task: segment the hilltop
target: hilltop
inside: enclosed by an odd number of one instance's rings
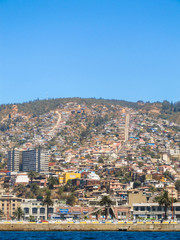
[[[32,116],[37,117],[50,111],[55,110],[62,107],[65,103],[71,102],[80,104],[84,104],[88,107],[90,107],[94,104],[103,105],[109,108],[113,105],[114,106],[118,106],[131,108],[135,110],[138,110],[143,113],[149,114],[153,114],[158,117],[172,121],[180,125],[180,101],[173,104],[167,101],[159,102],[152,102],[154,103],[139,101],[135,102],[125,101],[126,100],[107,99],[99,98],[101,99],[91,98],[56,98],[54,99],[40,100],[36,100],[22,103],[10,104],[4,104],[0,105],[0,119],[4,119],[2,118],[10,116],[8,115],[15,112],[28,114]]]

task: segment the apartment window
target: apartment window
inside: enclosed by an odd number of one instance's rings
[[[134,206],[134,210],[137,211],[140,209],[136,206],[135,208]]]
[[[180,211],[180,206],[177,206],[176,209],[176,211]]]
[[[162,211],[162,207],[160,206],[158,206],[157,209],[157,211]]]
[[[4,203],[1,205],[4,206]]]
[[[150,207],[148,205],[147,207],[147,211],[150,211]]]
[[[29,208],[24,208],[24,212],[25,214],[29,214]]]
[[[33,214],[37,214],[37,208],[32,208],[32,212]]]
[[[12,205],[15,206],[15,204]]]
[[[53,213],[53,208],[48,208],[48,213]]]
[[[141,211],[145,211],[145,207],[143,206],[141,207],[140,208]]]
[[[152,211],[156,211],[156,207],[153,206],[152,209]]]
[[[43,214],[45,213],[45,208],[40,208],[40,213]]]

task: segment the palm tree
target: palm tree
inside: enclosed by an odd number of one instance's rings
[[[37,173],[33,171],[30,171],[28,174],[29,179],[30,177],[31,183],[32,185],[32,181],[37,175]]]
[[[103,206],[105,206],[105,216],[106,220],[109,215],[110,209],[111,209],[113,217],[114,217],[113,211],[111,205],[112,205],[112,201],[109,196],[106,196],[102,197],[102,198],[100,202],[100,205]]]
[[[58,179],[56,177],[50,176],[48,179],[49,190],[50,189],[54,189],[54,185],[58,184]]]
[[[19,206],[15,212],[14,211],[14,216],[19,220],[22,218],[20,217],[24,217],[24,213],[22,209],[21,209]]]
[[[96,211],[96,220],[99,220],[99,215],[103,214],[102,213],[101,209],[100,209]]]
[[[168,193],[169,192],[165,191],[161,194],[162,195],[157,198],[157,202],[159,203],[159,206],[164,206],[165,217],[164,217],[166,221],[167,217],[167,212],[168,208],[171,204],[172,202],[170,198],[168,197]]]
[[[46,205],[47,207],[47,220],[48,218],[48,210],[49,206],[53,206],[53,201],[51,199],[51,192],[52,191],[48,190],[47,189],[45,199],[43,201],[43,205]]]

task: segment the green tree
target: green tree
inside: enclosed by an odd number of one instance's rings
[[[28,220],[30,221],[28,222],[35,222],[35,217],[31,215],[30,215]]]
[[[64,192],[64,187],[62,186],[58,188],[58,195],[61,197]]]
[[[64,191],[67,192],[74,192],[77,188],[77,187],[72,185],[72,180],[69,179],[64,187]]]
[[[172,107],[171,106],[170,102],[169,102],[166,100],[165,99],[162,103],[162,112],[169,113]]]
[[[59,183],[57,178],[52,176],[51,175],[48,179],[48,185],[49,189],[54,189],[54,185],[58,184]]]
[[[141,168],[144,164],[144,162],[140,161],[139,163],[138,161],[138,166]]]
[[[14,217],[18,219],[16,220],[20,220],[22,216],[23,217],[24,217],[24,213],[22,209],[19,207],[18,207],[16,211],[14,213]]]
[[[0,216],[1,218],[4,214],[4,213],[0,208]]]
[[[66,205],[67,204],[71,206],[74,206],[76,202],[77,199],[76,198],[74,194],[72,193],[69,195],[68,196],[66,201]]]
[[[175,183],[175,187],[177,191],[180,191],[180,180],[177,180]]]
[[[37,175],[37,173],[33,171],[30,171],[28,174],[29,179],[30,177],[31,183],[31,185],[33,180]]]
[[[16,189],[14,189],[18,197],[21,197],[25,195],[26,193],[27,188],[23,185],[21,184],[18,185],[14,188]]]
[[[164,209],[165,217],[163,218],[167,219],[167,212],[168,208],[171,204],[171,200],[168,195],[168,193],[169,192],[165,191],[161,194],[162,195],[158,197],[157,200],[157,201],[160,206],[164,206]]]
[[[141,182],[138,180],[134,182],[133,187],[133,188],[137,188],[141,186]]]
[[[99,164],[100,163],[104,163],[104,160],[102,156],[101,155],[98,159]]]
[[[110,208],[111,210],[111,214],[114,218],[115,217],[111,208],[112,202],[112,201],[109,196],[106,196],[102,197],[102,198],[100,202],[100,205],[105,207],[105,218],[107,219],[110,213]]]
[[[157,190],[153,185],[149,185],[149,191],[153,193],[157,191]]]
[[[41,192],[41,190],[38,184],[37,183],[33,183],[30,185],[30,189],[33,194],[37,197],[37,196],[42,194],[40,194]]]
[[[46,205],[47,206],[47,218],[48,220],[48,215],[49,211],[48,210],[49,210],[49,206],[53,206],[53,201],[51,199],[51,191],[50,190],[46,190],[46,194],[44,200],[43,201],[43,205]]]
[[[128,183],[132,182],[132,177],[130,172],[126,172],[123,176],[124,177],[122,177],[118,180],[122,183]]]

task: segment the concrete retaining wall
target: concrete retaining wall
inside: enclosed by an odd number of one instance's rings
[[[60,224],[44,223],[40,224],[32,223],[17,223],[15,224],[8,223],[4,224],[0,224],[0,231],[180,231],[180,224],[94,224],[90,223],[84,224]]]

